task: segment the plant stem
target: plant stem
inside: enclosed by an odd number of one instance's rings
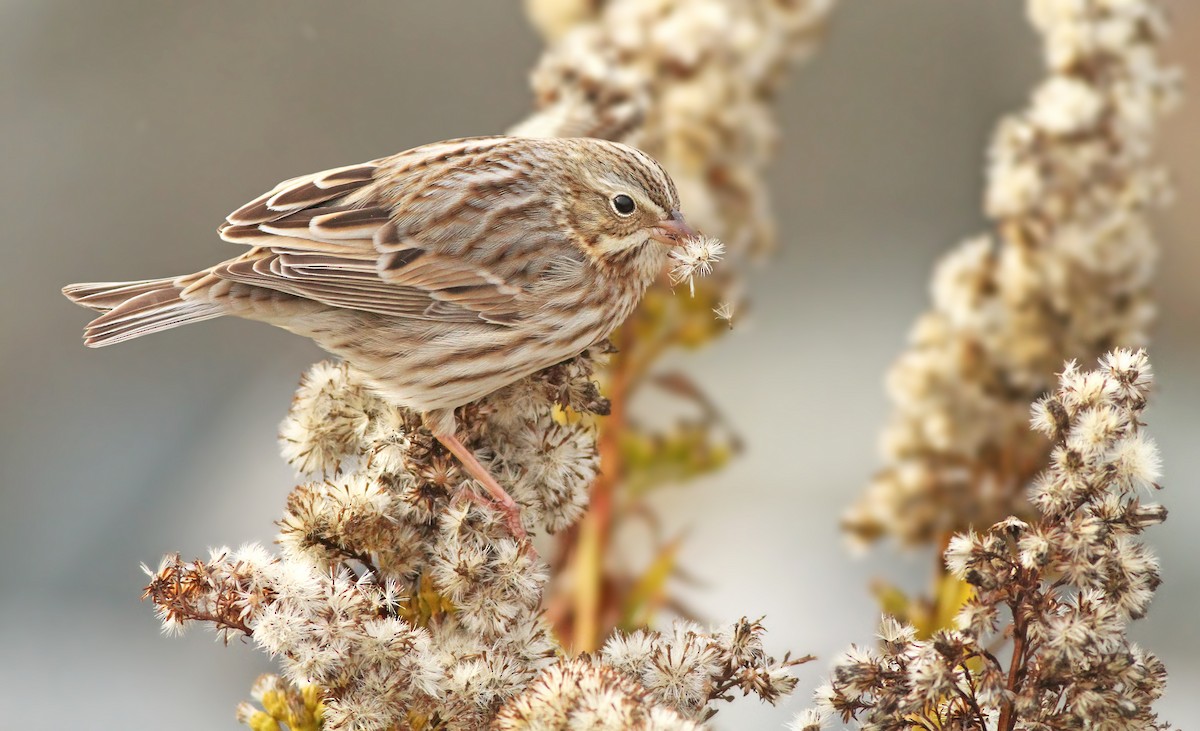
[[[1023,666],[1026,637],[1026,624],[1025,619],[1020,610],[1024,599],[1023,595],[1019,595],[1010,606],[1013,617],[1013,625],[1014,643],[1007,684],[1007,689],[1014,694]],[[997,726],[998,731],[1013,731],[1016,722],[1015,707],[1015,701],[1006,699],[1000,713]]]
[[[592,485],[589,509],[580,526],[572,576],[574,587],[574,619],[572,631],[572,647],[575,653],[595,651],[602,640],[601,614],[604,558],[611,533],[614,493],[623,476],[624,469],[620,451],[620,437],[625,427],[632,345],[632,328],[628,324],[619,329],[614,337],[617,350],[611,361],[609,392],[611,411],[603,425],[598,444],[602,470]]]

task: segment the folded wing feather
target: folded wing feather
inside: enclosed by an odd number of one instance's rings
[[[519,300],[525,292],[478,262],[465,257],[438,253],[442,247],[404,236],[392,222],[393,217],[375,179],[381,160],[291,179],[234,211],[217,231],[224,240],[253,247],[247,254],[213,268],[216,277],[302,297],[334,306],[398,317],[510,325],[519,319]]]

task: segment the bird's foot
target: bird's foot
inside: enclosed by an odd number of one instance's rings
[[[503,516],[504,524],[512,536],[520,542],[529,544],[530,540],[521,520],[521,508],[510,497],[508,505],[501,501],[480,494],[465,484],[459,491],[459,495],[482,507],[500,512]]]
[[[521,508],[501,486],[492,474],[482,465],[471,451],[457,439],[456,435],[435,428],[432,435],[447,448],[460,461],[468,475],[478,481],[491,498],[489,500],[469,489],[465,490],[468,498],[477,503],[500,511],[504,516],[504,522],[512,536],[519,542],[526,553],[536,556],[536,552],[521,520]]]

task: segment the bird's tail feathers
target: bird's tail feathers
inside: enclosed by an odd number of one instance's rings
[[[183,281],[180,277],[130,282],[86,283],[69,285],[62,290],[71,301],[102,313],[85,327],[84,343],[90,347],[102,347],[174,327],[217,317],[225,313],[219,305],[199,299],[183,299],[181,295],[190,281]]]

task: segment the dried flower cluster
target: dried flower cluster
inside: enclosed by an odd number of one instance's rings
[[[686,240],[683,245],[671,251],[672,269],[670,276],[672,285],[678,285],[684,281],[688,282],[690,294],[695,297],[695,278],[707,276],[713,272],[713,267],[724,255],[724,244],[715,238],[704,236],[694,238]]]
[[[597,664],[585,656],[550,667],[538,677],[526,693],[515,699],[500,711],[492,727],[500,731],[539,731],[543,729],[601,729],[645,731],[699,731],[700,726],[668,708],[655,703],[651,694],[627,676],[609,667]]]
[[[1114,346],[1140,347],[1154,310],[1147,291],[1157,252],[1146,214],[1168,197],[1162,173],[1148,160],[1159,117],[1177,98],[1178,74],[1160,64],[1155,51],[1167,28],[1154,0],[1028,0],[1028,16],[1044,40],[1047,74],[1025,110],[1001,121],[992,141],[985,209],[996,225],[996,232],[966,242],[940,262],[932,283],[933,307],[916,321],[909,349],[892,368],[887,384],[895,410],[882,442],[888,464],[845,521],[855,536],[868,541],[887,534],[907,543],[929,542],[972,525],[988,525],[1008,515],[1027,515],[1024,487],[1046,460],[1045,444],[1031,438],[1023,424],[1026,404],[1051,386],[1054,370],[1067,359],[1093,359]]]
[[[477,728],[555,659],[559,650],[539,612],[545,567],[508,535],[500,515],[474,492],[478,488],[421,425],[419,414],[388,405],[369,392],[348,366],[323,363],[306,375],[282,429],[283,451],[291,463],[313,479],[292,491],[280,527],[278,557],[257,546],[215,550],[207,562],[186,563],[172,556],[157,571],[147,591],[170,629],[188,620],[206,620],[225,632],[242,631],[282,662],[285,676],[294,683],[317,683],[324,690],[326,728],[381,729],[420,718],[427,728]],[[593,430],[584,416],[606,409],[590,379],[593,355],[588,354],[523,380],[460,412],[461,435],[510,486],[528,526],[552,531],[578,518],[597,467]]]
[[[588,672],[559,660],[561,651],[540,611],[547,578],[544,565],[508,534],[501,515],[475,493],[477,487],[423,427],[417,413],[388,405],[370,392],[347,365],[321,363],[305,375],[280,438],[288,461],[312,480],[293,490],[280,526],[278,556],[257,545],[214,550],[206,561],[185,562],[177,555],[163,560],[146,591],[169,631],[195,620],[211,623],[222,635],[243,633],[281,662],[286,681],[266,680],[252,693],[265,710],[243,705],[239,717],[256,729],[319,719],[326,729],[475,729],[485,727],[507,701],[512,725],[519,713],[551,713],[566,697],[547,695],[550,682],[584,706],[605,710],[600,679],[622,674],[611,692],[629,688],[629,703],[648,719],[692,719],[735,686],[773,702],[794,687],[787,658],[778,663],[762,653],[759,623],[742,622],[730,633],[708,637],[687,626],[668,636],[641,633],[614,641],[623,651],[590,662]],[[598,464],[590,416],[607,409],[591,380],[593,352],[534,375],[460,411],[464,439],[510,487],[528,526],[552,531],[574,522],[581,512]],[[509,728],[561,728],[542,724]]]
[[[1050,465],[1035,481],[1030,496],[1040,518],[1028,523],[1012,516],[983,533],[956,534],[944,555],[949,572],[972,587],[974,593],[957,614],[958,629],[942,629],[927,640],[917,640],[915,629],[885,618],[880,651],[853,649],[834,666],[831,682],[817,691],[818,708],[802,713],[793,726],[797,731],[820,728],[829,718],[857,719],[865,729],[1077,729],[1142,730],[1164,728],[1150,706],[1163,692],[1167,673],[1159,659],[1127,639],[1128,622],[1143,616],[1160,581],[1157,560],[1135,537],[1167,516],[1162,505],[1141,503],[1141,494],[1158,488],[1159,454],[1139,422],[1151,380],[1150,365],[1143,351],[1116,350],[1102,358],[1098,371],[1081,372],[1072,361],[1061,375],[1057,392],[1034,403],[1032,427],[1053,441]],[[1007,666],[994,653],[1000,639],[1013,641]]]
[[[640,631],[611,638],[597,657],[583,657],[555,665],[544,672],[525,693],[502,708],[493,726],[500,731],[532,731],[540,729],[639,729],[645,731],[701,731],[700,723],[717,712],[709,705],[715,700],[731,700],[730,691],[740,689],[743,695],[755,695],[772,704],[793,691],[797,681],[788,668],[813,659],[784,657],[780,662],[766,655],[761,640],[763,629],[759,622],[742,619],[726,632],[704,633],[691,623],[677,622],[670,633]]]

